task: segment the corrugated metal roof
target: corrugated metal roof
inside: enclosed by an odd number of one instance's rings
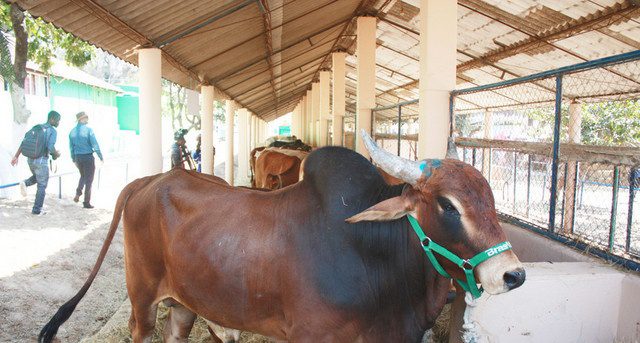
[[[136,48],[156,46],[163,50],[163,77],[194,90],[202,83],[212,83],[243,106],[268,120],[290,111],[316,78],[320,69],[330,67],[330,53],[339,50],[355,53],[355,16],[365,14],[378,16],[378,47],[376,51],[377,103],[382,106],[417,98],[419,70],[419,0],[184,0],[179,2],[168,0],[14,0],[24,9],[129,62],[137,64]],[[458,89],[487,84],[603,57],[640,49],[640,11],[636,2],[631,0],[458,0]],[[347,112],[355,109],[355,56],[347,56]],[[640,82],[638,75],[627,75],[623,69],[614,76],[623,79],[626,89]],[[498,95],[497,101],[506,101]]]

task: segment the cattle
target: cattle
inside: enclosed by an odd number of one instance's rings
[[[307,157],[308,153],[303,151],[275,148],[268,148],[260,152],[255,162],[254,180],[253,187],[274,190],[282,188],[293,184],[299,181],[300,177],[300,167],[303,160]]]
[[[393,176],[404,180],[406,185],[388,186],[371,163],[360,154],[341,147],[325,147],[315,151],[305,160],[303,181],[271,193],[242,189],[199,177],[180,169],[136,180],[125,187],[118,198],[109,232],[92,272],[80,291],[62,306],[40,333],[39,342],[50,342],[61,324],[66,321],[95,278],[122,216],[124,226],[126,280],[132,311],[129,324],[134,342],[149,342],[154,328],[157,302],[169,299],[174,302],[163,333],[166,342],[186,341],[196,314],[222,326],[258,333],[280,341],[299,342],[419,342],[425,330],[431,327],[446,301],[451,277],[477,292],[476,279],[488,294],[498,294],[517,288],[524,282],[525,272],[515,254],[509,247],[497,218],[493,197],[487,182],[474,167],[456,160],[409,161],[383,151],[363,132],[364,140],[374,161]],[[439,249],[446,249],[460,260],[438,254]]]

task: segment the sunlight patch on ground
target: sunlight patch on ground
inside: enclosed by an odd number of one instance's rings
[[[58,251],[67,248],[72,244],[86,236],[92,229],[83,230],[79,231],[75,230],[68,230],[58,227],[51,227],[43,230],[19,229],[0,231],[0,277],[4,277],[9,276],[18,271],[32,267]]]

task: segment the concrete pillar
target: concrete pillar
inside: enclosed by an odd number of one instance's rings
[[[139,116],[140,138],[140,177],[161,173],[163,168],[162,149],[161,118],[161,52],[158,48],[138,49],[139,77]]]
[[[210,85],[203,85],[201,88],[202,97],[201,118],[201,154],[202,158],[201,162],[202,166],[202,173],[206,173],[212,175],[214,174],[214,156],[210,153],[213,151],[214,133],[214,124],[213,103],[215,95],[214,87]]]
[[[449,94],[456,86],[457,36],[457,1],[420,0],[420,12],[419,16],[420,40],[419,125],[418,146],[418,158],[445,158],[449,131]]]
[[[575,211],[574,202],[575,204],[576,176],[577,167],[575,161],[567,161],[567,171],[565,189],[564,223],[563,228],[565,233],[569,234],[573,231],[573,226]],[[568,137],[569,143],[580,144],[581,140],[582,112],[582,105],[574,100],[570,103],[569,108]]]
[[[491,112],[489,110],[485,110],[484,115],[484,119],[483,130],[484,128],[483,137],[485,139],[492,139],[492,129],[493,125],[492,116]],[[486,147],[483,151],[483,159],[482,172],[485,178],[489,179],[490,175],[489,173],[490,169],[491,157],[491,149]]]
[[[319,74],[319,106],[320,112],[318,129],[319,133],[318,137],[319,141],[319,146],[325,146],[329,144],[327,140],[328,134],[328,121],[331,115],[330,110],[331,106],[330,102],[331,97],[330,90],[330,74],[331,74],[329,70],[322,70]]]
[[[291,135],[293,135],[297,137],[299,137],[299,133],[300,113],[300,108],[299,104],[297,104],[291,113]]]
[[[357,17],[357,87],[356,126],[355,139],[356,143],[355,147],[357,152],[369,159],[369,155],[362,140],[360,131],[363,130],[370,134],[372,130],[372,110],[375,106],[375,84],[376,80],[375,71],[376,55],[375,57],[376,45],[376,17]]]
[[[238,153],[237,151],[238,159],[238,179],[236,180],[236,184],[240,184],[245,182],[249,174],[249,166],[248,162],[249,156],[249,129],[248,131],[250,113],[245,109],[238,109]]]
[[[227,150],[225,166],[225,179],[230,185],[234,185],[234,125],[235,109],[235,105],[233,100],[227,99],[225,103],[225,107],[226,123],[227,124],[226,131],[226,140]]]
[[[297,137],[303,141],[306,141],[306,121],[307,123],[306,115],[307,117],[306,110],[306,95],[305,95],[301,98],[299,106],[300,110],[300,135]]]
[[[312,84],[311,95],[312,93],[312,99],[311,103],[312,107],[311,126],[311,141],[313,146],[319,146],[318,131],[318,121],[320,112],[319,93],[319,84],[320,83],[316,82]]]
[[[333,103],[332,110],[333,110],[332,117],[333,121],[332,126],[333,135],[331,145],[343,146],[343,120],[345,113],[345,95],[346,97],[345,89],[345,60],[346,54],[343,52],[334,52],[332,55],[332,78],[333,86],[332,90],[333,94],[332,99]]]
[[[250,117],[252,118],[251,125],[251,146],[250,151],[257,147],[258,138],[257,137],[258,131],[257,127],[258,123],[258,118],[255,114]]]
[[[311,88],[307,90],[306,101],[306,121],[305,125],[306,129],[306,144],[311,145],[313,145],[312,140],[313,135],[312,134],[312,125],[313,113],[312,98],[313,98],[312,94],[312,90]]]

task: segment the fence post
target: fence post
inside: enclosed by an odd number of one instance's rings
[[[397,140],[398,138],[397,147],[397,155],[400,156],[401,154],[401,131],[402,109],[402,105],[398,105],[398,131]]]
[[[549,213],[549,232],[555,232],[555,223],[557,191],[558,164],[560,136],[561,115],[562,95],[562,74],[556,75],[556,87],[555,110],[554,132],[553,143],[552,177],[551,182],[550,202]]]
[[[515,150],[513,155],[514,159],[513,170],[513,202],[512,200],[513,212],[515,213],[517,209],[516,205],[517,187],[517,153]]]
[[[58,198],[61,199],[62,188],[61,181],[61,176],[58,176],[58,181],[59,179],[58,185],[59,194],[58,192]]]
[[[633,220],[633,214],[635,195],[635,190],[637,181],[636,180],[636,173],[640,175],[640,171],[634,167],[630,168],[629,175],[629,201],[628,205],[627,226],[627,230],[625,246],[625,251],[628,253],[630,249],[631,239]]]
[[[532,159],[531,154],[528,154],[527,169],[528,170],[527,175],[527,195],[526,199],[527,203],[526,208],[526,215],[527,219],[529,217],[530,205],[531,185],[531,171]]]
[[[612,201],[610,226],[609,237],[609,252],[613,252],[615,233],[617,221],[617,211],[619,188],[619,166],[614,166],[614,172],[612,190],[613,190]]]

